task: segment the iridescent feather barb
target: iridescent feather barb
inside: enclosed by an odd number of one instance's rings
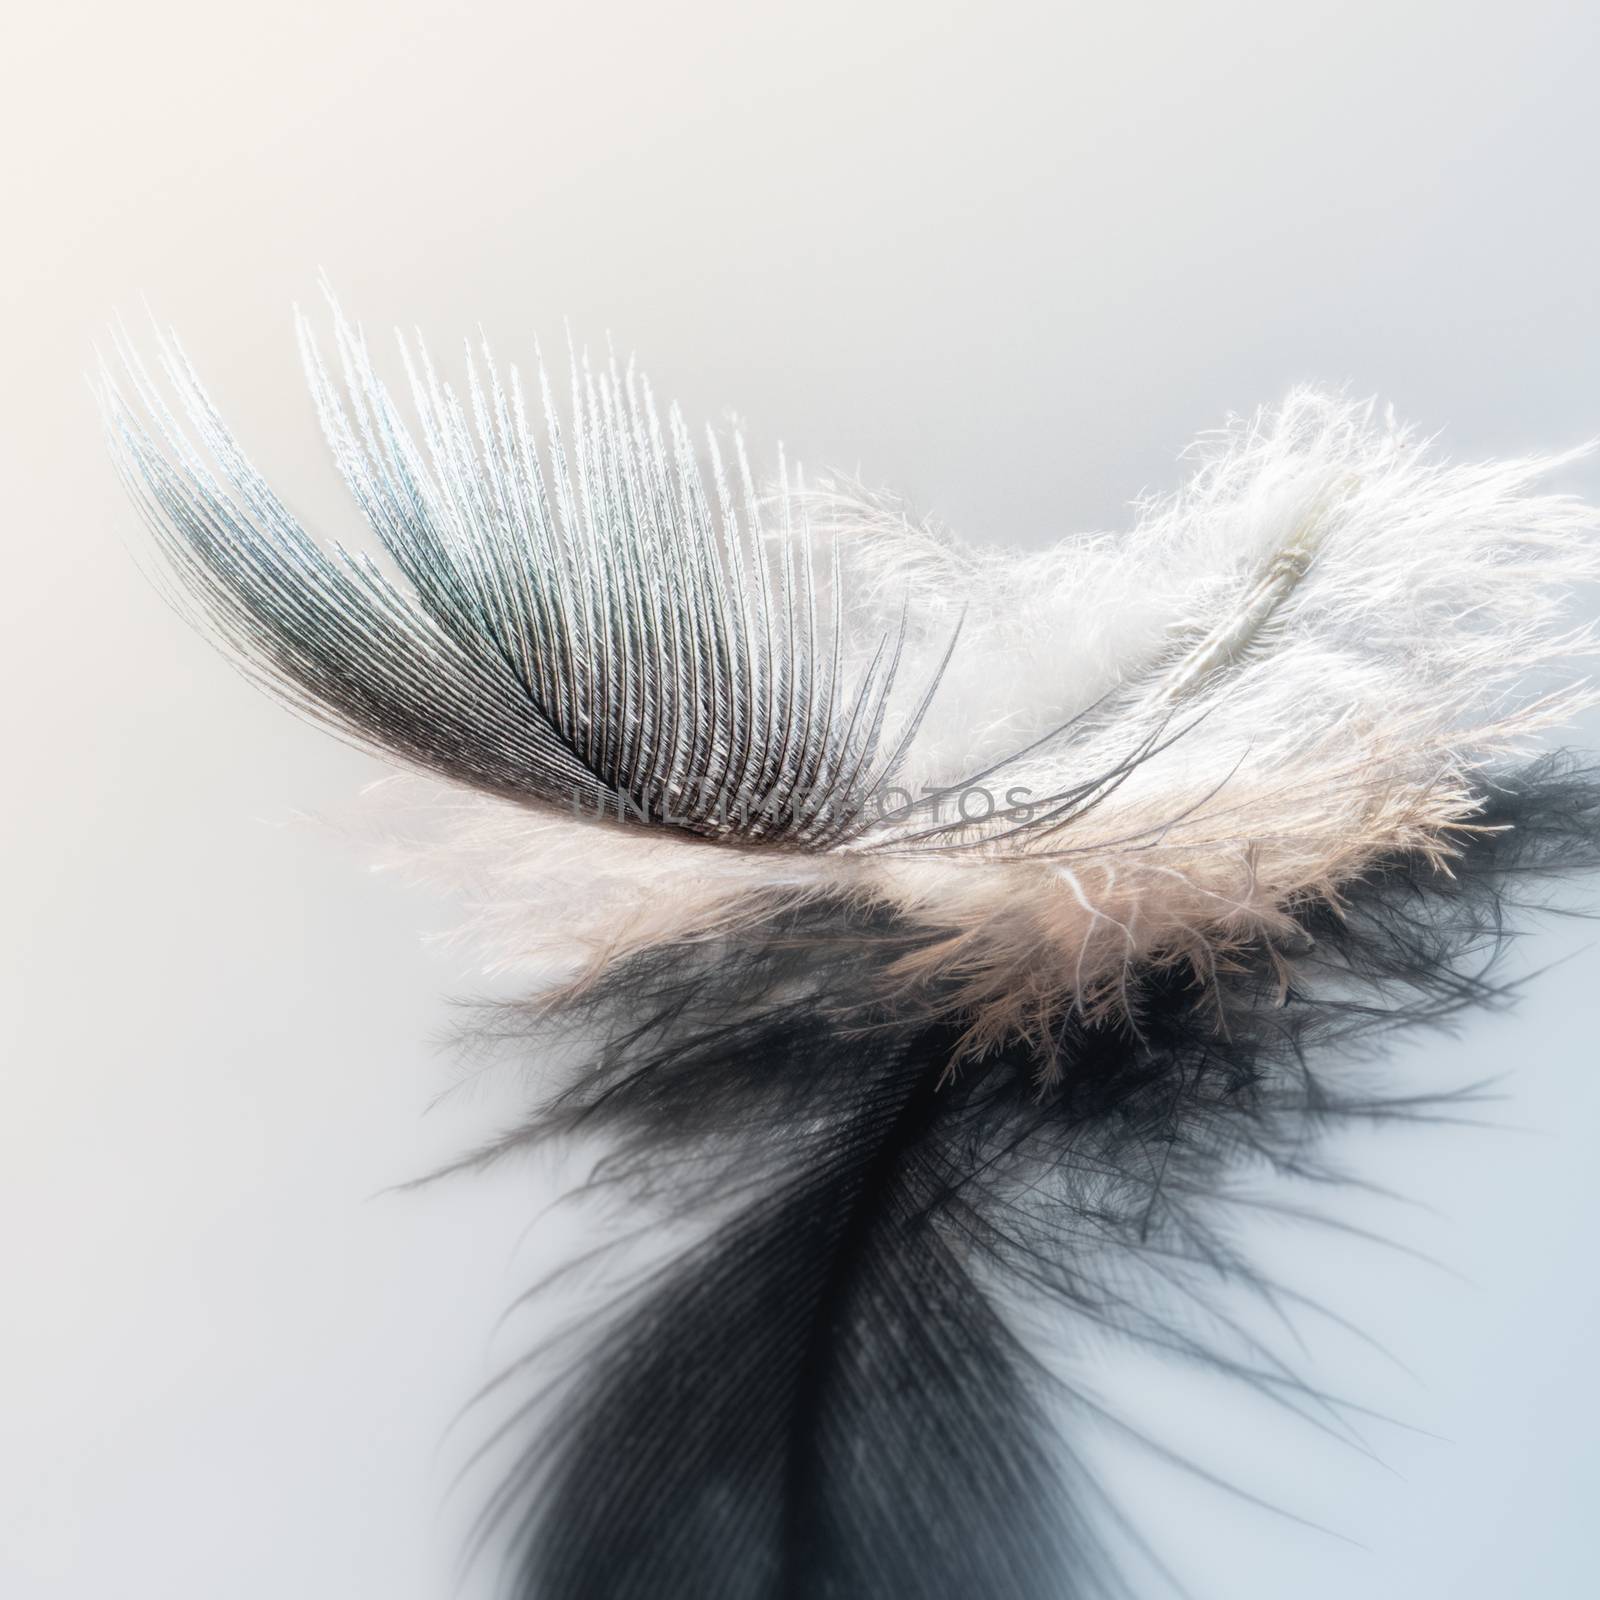
[[[295,703],[365,743],[493,793],[670,825],[690,832],[823,847],[849,834],[896,764],[881,735],[905,626],[882,638],[852,687],[841,681],[838,583],[830,617],[819,618],[808,525],[787,484],[776,498],[781,533],[767,534],[741,440],[733,441],[741,491],[733,493],[715,434],[708,434],[714,506],[680,414],[672,410],[665,435],[648,384],[634,374],[573,368],[569,438],[540,367],[544,440],[530,434],[522,383],[514,369],[507,390],[485,346],[482,379],[469,345],[467,402],[438,377],[424,350],[401,345],[418,431],[409,430],[360,337],[340,318],[335,329],[342,385],[331,376],[307,322],[299,320],[302,354],[321,424],[347,486],[404,583],[396,583],[370,555],[324,549],[306,534],[238,448],[175,342],[161,341],[161,367],[220,477],[190,447],[137,355],[119,334],[126,385],[156,426],[142,429],[109,371],[101,375],[128,482],[183,584],[231,645]]]
[[[1251,1270],[1226,1244],[1232,1174],[1256,1162],[1304,1172],[1310,1133],[1333,1117],[1406,1113],[1350,1066],[1393,1032],[1499,999],[1492,963],[1515,912],[1600,859],[1595,781],[1536,742],[1591,698],[1569,666],[1593,641],[1564,620],[1573,590],[1600,575],[1600,518],[1538,482],[1565,457],[1454,467],[1374,408],[1305,390],[1204,444],[1181,493],[1146,505],[1129,535],[1074,537],[1041,554],[967,550],[869,495],[788,472],[758,491],[741,444],[694,440],[633,370],[574,361],[567,405],[468,346],[460,391],[404,340],[405,405],[337,311],[331,364],[303,321],[301,347],[322,431],[377,544],[370,553],[314,540],[249,464],[173,340],[159,339],[162,386],[123,340],[100,385],[116,457],[189,611],[266,687],[342,734],[445,783],[420,801],[404,855],[460,888],[489,960],[527,975],[530,996],[484,1025],[484,1040],[569,1062],[526,1118],[462,1165],[580,1132],[607,1142],[600,1183],[625,1194],[660,1257],[619,1280],[573,1350],[554,1342],[531,1396],[508,1374],[493,1455],[510,1456],[479,1527],[524,1596],[1105,1596],[1138,1592],[1113,1550],[1136,1526],[1099,1491],[1075,1437],[1092,1404],[1053,1355],[1099,1333],[1211,1363],[1327,1427],[1324,1399],[1218,1317],[1203,1337],[1187,1312]]]

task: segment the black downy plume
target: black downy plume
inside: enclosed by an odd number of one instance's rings
[[[960,1066],[959,1027],[896,1016],[869,964],[893,962],[906,932],[842,905],[807,908],[723,948],[637,957],[580,1006],[583,1032],[606,1040],[568,1088],[475,1159],[486,1162],[549,1139],[599,1135],[608,1152],[594,1181],[622,1189],[645,1215],[710,1225],[620,1294],[602,1333],[584,1328],[584,1360],[486,1509],[481,1531],[516,1550],[518,1596],[877,1596],[1100,1600],[1132,1593],[1100,1534],[1119,1519],[1073,1448],[1074,1396],[1012,1324],[1018,1298],[1047,1301],[1063,1347],[1088,1330],[1229,1368],[1291,1405],[1303,1397],[1298,1378],[1202,1345],[1154,1299],[1128,1297],[1126,1259],[1239,1271],[1224,1233],[1226,1184],[1244,1168],[1306,1171],[1308,1132],[1346,1120],[1427,1116],[1450,1097],[1373,1096],[1348,1068],[1405,1029],[1443,1026],[1512,995],[1495,975],[1516,914],[1538,909],[1560,880],[1600,868],[1600,774],[1553,755],[1531,763],[1486,797],[1479,831],[1448,869],[1413,856],[1384,859],[1303,923],[1305,948],[1288,991],[1267,951],[1247,952],[1213,985],[1170,969],[1143,992],[1137,1021],[1065,1022],[1054,1042],[1060,1081],[1041,1095],[1036,1051],[1018,1046]],[[552,1024],[506,1006],[482,1026],[502,1048],[525,1047]]]

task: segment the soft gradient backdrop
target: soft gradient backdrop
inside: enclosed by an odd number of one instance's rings
[[[327,527],[345,519],[296,370],[288,314],[325,269],[368,326],[413,321],[443,344],[483,322],[502,351],[610,332],[696,415],[738,407],[755,442],[894,486],[972,538],[1029,543],[1126,520],[1135,494],[1174,485],[1189,437],[1310,377],[1382,395],[1466,456],[1572,443],[1600,430],[1597,19],[1587,4],[950,5],[942,2],[436,5],[399,0],[272,4],[35,5],[4,24],[4,460],[7,959],[0,1153],[0,1585],[6,1596],[173,1600],[440,1600],[466,1504],[447,1493],[471,1434],[446,1435],[460,1402],[516,1347],[493,1323],[570,1224],[529,1226],[554,1177],[521,1169],[415,1196],[383,1193],[494,1124],[514,1085],[426,1107],[453,1074],[435,1039],[477,978],[442,944],[450,909],[362,867],[358,790],[380,771],[256,696],[168,613],[135,569],[139,535],[103,455],[84,374],[108,316],[150,302],[183,336],[248,446]],[[1487,1133],[1447,1129],[1346,1142],[1355,1168],[1419,1202],[1358,1214],[1443,1266],[1311,1231],[1271,1241],[1418,1377],[1353,1341],[1326,1354],[1330,1382],[1419,1430],[1369,1424],[1372,1457],[1261,1417],[1237,1398],[1145,1375],[1130,1402],[1320,1533],[1120,1451],[1110,1468],[1203,1600],[1565,1599],[1595,1593],[1597,1133],[1596,950],[1570,922],[1530,939],[1518,961],[1537,968],[1521,1011],[1409,1049],[1394,1070],[1427,1087],[1512,1071]]]

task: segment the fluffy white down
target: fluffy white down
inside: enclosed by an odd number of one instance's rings
[[[1183,960],[1203,973],[1237,945],[1294,934],[1293,912],[1398,850],[1446,858],[1473,817],[1486,774],[1592,698],[1571,667],[1595,642],[1568,622],[1573,589],[1600,576],[1596,511],[1539,485],[1571,455],[1454,466],[1372,404],[1302,389],[1193,448],[1188,483],[1171,498],[1146,503],[1130,533],[1074,536],[1039,554],[969,548],[910,521],[894,504],[831,484],[808,491],[803,510],[823,559],[837,549],[846,625],[858,657],[909,615],[905,684],[925,682],[961,618],[960,642],[901,770],[907,790],[944,789],[937,806],[885,817],[847,849],[816,854],[715,844],[549,813],[405,779],[385,858],[462,892],[471,908],[466,929],[495,966],[533,972],[556,1001],[621,957],[659,944],[737,930],[805,897],[844,894],[895,909],[923,937],[899,969],[907,991],[970,1010],[974,1051],[1016,1032],[1043,1039],[1064,1005],[1094,1012],[1138,1005],[1127,978],[1136,966]],[[975,819],[991,796],[997,815],[950,831],[964,786]],[[1052,824],[1042,798],[1073,791],[1081,801]],[[1021,789],[1036,811],[1026,827],[1007,814]]]

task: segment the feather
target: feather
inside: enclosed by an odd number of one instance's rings
[[[336,307],[332,366],[303,319],[300,346],[321,427],[375,547],[323,546],[291,516],[230,435],[173,337],[157,336],[171,406],[124,336],[100,386],[113,451],[190,611],[269,689],[339,733],[430,776],[394,847],[412,868],[455,884],[487,959],[529,985],[482,1032],[554,1080],[525,1121],[458,1165],[482,1164],[555,1138],[602,1141],[594,1187],[625,1197],[653,1259],[613,1262],[618,1288],[576,1339],[540,1350],[492,1392],[546,1374],[495,1426],[488,1455],[511,1453],[479,1526],[525,1596],[1114,1596],[1136,1592],[1116,1548],[1140,1541],[1084,1462],[1082,1425],[1105,1410],[1059,1370],[1053,1344],[1109,1335],[1220,1369],[1325,1426],[1315,1389],[1214,1316],[1204,1337],[1178,1312],[1229,1279],[1276,1292],[1227,1246],[1225,1216],[1239,1171],[1306,1171],[1308,1136],[1336,1119],[1427,1114],[1426,1101],[1369,1084],[1354,1068],[1399,1031],[1504,999],[1493,963],[1517,913],[1600,862],[1600,784],[1538,741],[1593,697],[1568,664],[1594,641],[1566,620],[1573,590],[1600,575],[1596,512],[1539,484],[1570,456],[1455,466],[1374,407],[1307,390],[1203,443],[1181,492],[1146,504],[1130,534],[1078,536],[1040,554],[970,550],[854,487],[790,474],[758,492],[741,442],[704,448],[635,370],[574,357],[565,411],[540,364],[537,433],[519,377],[468,346],[462,399],[417,343],[400,341],[411,419]]]
[[[1559,875],[1600,867],[1600,789],[1594,773],[1545,757],[1497,789],[1452,867],[1400,856],[1374,865],[1343,899],[1308,914],[1289,992],[1269,952],[1256,950],[1211,981],[1171,968],[1147,986],[1137,1024],[1064,1020],[1056,1046],[1071,1068],[1051,1095],[1037,1094],[1035,1052],[1019,1043],[959,1068],[960,1029],[886,1002],[871,963],[892,964],[910,932],[844,906],[813,906],[712,951],[637,956],[581,1006],[582,1033],[602,1041],[569,1086],[474,1159],[486,1163],[554,1138],[598,1137],[607,1153],[595,1181],[625,1192],[630,1209],[691,1236],[578,1332],[583,1360],[552,1411],[512,1407],[501,1428],[544,1418],[488,1503],[482,1532],[516,1552],[518,1595],[696,1596],[1109,1597],[1134,1593],[1111,1551],[1121,1520],[1075,1442],[1102,1407],[1071,1379],[1072,1355],[1109,1334],[1174,1358],[1204,1362],[1317,1421],[1310,1385],[1227,1333],[1219,1283],[1250,1271],[1228,1242],[1252,1167],[1316,1174],[1307,1124],[1430,1115],[1430,1101],[1361,1086],[1348,1060],[1403,1026],[1434,1026],[1507,997],[1495,974],[1510,905],[1534,905]],[[549,1013],[503,1007],[485,1025],[517,1060],[551,1045]],[[1050,1350],[1029,1342],[1026,1309],[1048,1304]],[[1315,1061],[1343,1055],[1343,1075],[1324,1076]]]
[[[847,833],[895,768],[898,752],[882,750],[882,722],[898,670],[899,642],[883,636],[851,692],[841,687],[837,646],[818,639],[813,568],[785,537],[775,566],[752,491],[743,525],[719,464],[714,513],[679,413],[670,413],[670,452],[647,383],[574,366],[570,442],[540,366],[548,465],[528,431],[522,387],[514,370],[508,396],[485,346],[481,380],[468,347],[470,414],[420,349],[414,359],[402,341],[421,441],[407,427],[358,334],[336,318],[343,398],[306,321],[299,322],[303,360],[324,431],[347,486],[405,587],[367,554],[323,548],[300,526],[238,448],[174,339],[161,339],[161,365],[215,471],[184,436],[134,349],[118,337],[131,404],[106,368],[100,392],[128,486],[202,618],[286,699],[356,740],[487,792],[750,840],[827,843]]]

